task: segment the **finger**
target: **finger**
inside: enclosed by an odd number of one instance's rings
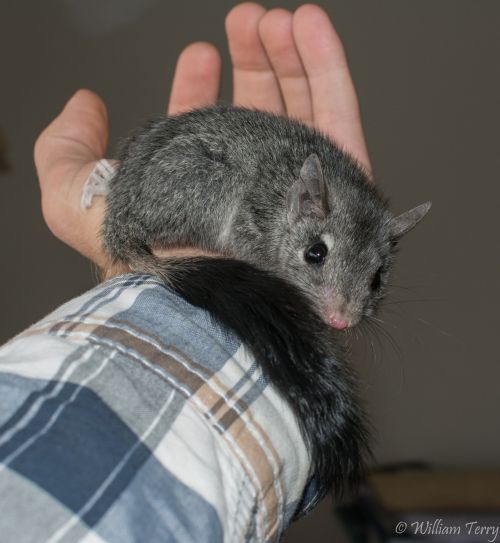
[[[233,100],[235,105],[256,108],[280,114],[285,112],[278,81],[261,42],[258,31],[259,21],[266,11],[263,7],[255,3],[247,2],[238,5],[228,13],[225,23],[230,53],[233,65]]]
[[[293,17],[293,31],[296,44],[309,80],[313,105],[314,125],[351,153],[361,164],[370,170],[370,163],[362,128],[357,98],[342,44],[326,13],[317,5],[307,4],[297,9]]]
[[[176,114],[193,109],[215,104],[217,100],[220,86],[221,60],[219,52],[212,44],[204,42],[196,42],[186,47],[179,57],[176,67],[168,109],[169,114]]]
[[[311,125],[313,121],[312,101],[307,76],[293,38],[293,18],[292,13],[284,9],[273,9],[263,15],[259,23],[259,34],[263,45],[278,79],[286,110],[287,115],[298,119]]]

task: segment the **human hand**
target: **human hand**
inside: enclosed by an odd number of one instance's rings
[[[232,9],[226,19],[226,30],[233,68],[233,100],[235,105],[257,108],[296,118],[320,130],[349,152],[369,171],[370,164],[362,129],[357,99],[341,42],[325,12],[317,6],[309,4],[301,6],[293,13],[283,9],[266,10],[256,3],[243,3]],[[111,263],[103,249],[100,232],[105,210],[104,198],[95,198],[90,209],[82,209],[80,205],[82,187],[97,162],[105,156],[108,139],[108,124],[106,107],[97,95],[87,90],[80,90],[71,98],[57,118],[42,132],[35,145],[35,161],[41,189],[43,217],[54,235],[105,269],[110,269]],[[170,115],[215,103],[219,94],[221,61],[218,51],[209,43],[195,43],[187,47],[178,58],[168,110]]]
[[[267,11],[256,3],[243,3],[232,9],[226,19],[226,29],[233,67],[233,100],[236,105],[253,107],[296,118],[318,129],[354,156],[368,172],[371,168],[364,137],[357,98],[342,44],[327,14],[318,6],[311,4],[302,5],[293,13],[280,8]]]
[[[82,209],[81,202],[82,187],[98,161],[105,156],[108,140],[108,120],[106,106],[96,94],[88,90],[79,90],[69,100],[62,111],[40,135],[35,143],[34,158],[40,184],[42,212],[48,227],[55,236],[109,272],[113,263],[102,248],[101,229],[105,211],[105,202],[103,198],[94,198],[90,208]],[[219,86],[221,61],[217,50],[208,43],[196,43],[189,46],[181,53],[177,64],[168,112],[174,114],[185,110],[215,103]],[[117,273],[124,270],[116,269]]]

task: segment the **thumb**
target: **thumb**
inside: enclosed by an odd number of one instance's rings
[[[89,258],[100,264],[102,260],[102,251],[99,234],[104,212],[104,203],[98,202],[88,210],[82,211],[80,204],[82,186],[98,160],[104,156],[108,139],[108,119],[105,105],[96,94],[88,90],[79,90],[67,103],[62,111],[40,135],[35,143],[34,158],[40,185],[42,201],[42,212],[47,225],[54,235]]]
[[[42,190],[45,184],[58,183],[66,183],[68,179],[57,176],[58,180],[53,178],[54,170],[61,168],[72,170],[80,169],[86,163],[98,160],[104,156],[108,141],[108,117],[106,107],[102,100],[92,91],[81,89],[72,96],[61,112],[40,135],[35,143],[34,158]]]

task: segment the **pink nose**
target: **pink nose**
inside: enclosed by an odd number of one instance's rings
[[[328,318],[328,324],[334,328],[340,330],[342,330],[350,326],[350,324],[347,320],[336,318],[338,317],[332,316]]]

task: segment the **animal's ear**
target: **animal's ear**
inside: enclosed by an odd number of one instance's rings
[[[316,154],[311,154],[305,161],[300,171],[299,177],[289,189],[287,195],[286,204],[287,202],[288,221],[290,225],[294,224],[301,216],[314,216],[320,218],[324,218],[328,212],[328,193],[321,166],[319,159]]]
[[[396,217],[391,221],[392,233],[395,239],[401,237],[412,229],[421,221],[431,208],[431,202],[426,202]]]

